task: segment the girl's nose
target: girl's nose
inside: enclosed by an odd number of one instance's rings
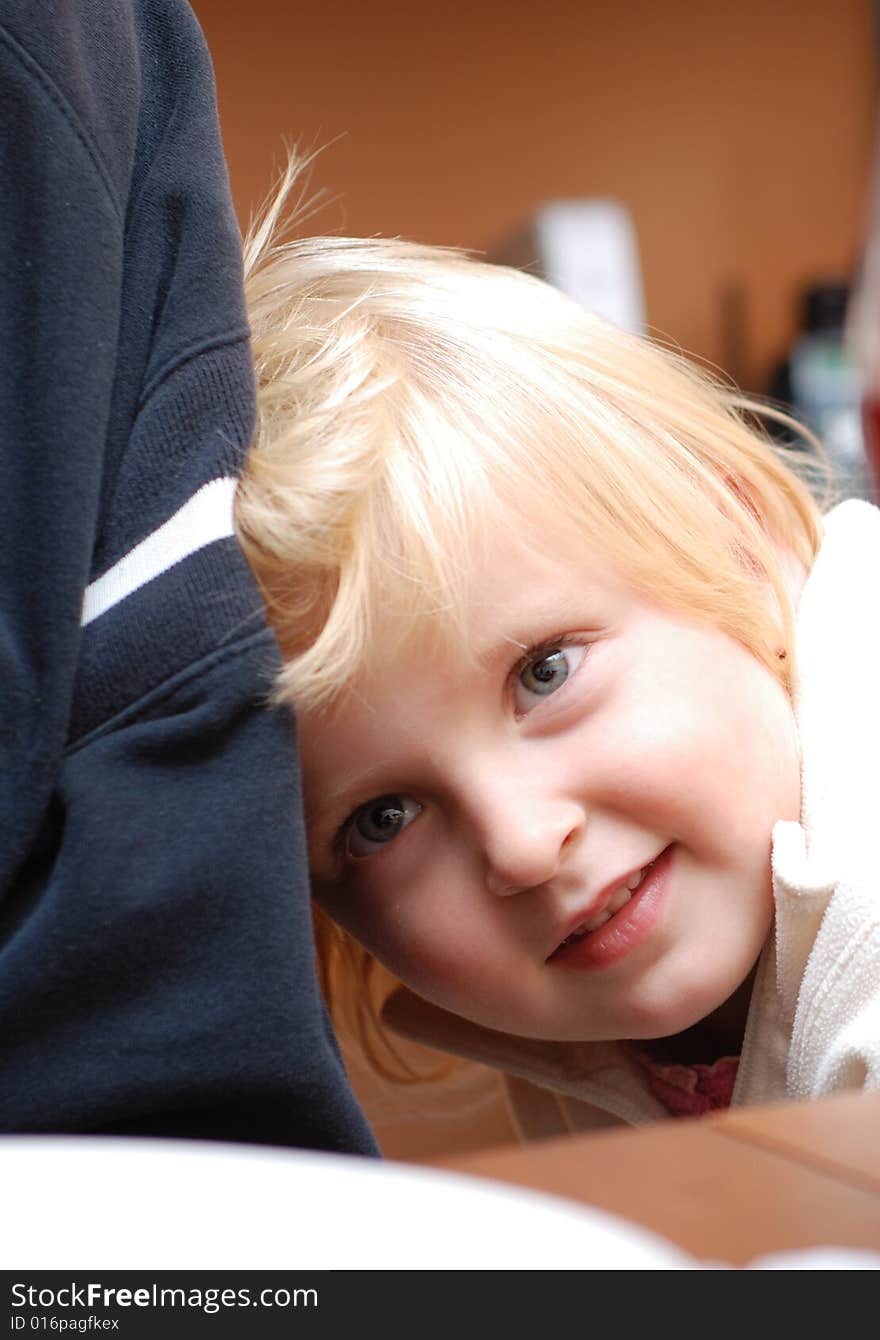
[[[584,811],[575,801],[563,798],[537,797],[532,793],[519,798],[518,802],[496,807],[485,818],[484,842],[487,889],[499,896],[508,896],[547,883],[557,874],[565,852],[571,847],[584,827]]]

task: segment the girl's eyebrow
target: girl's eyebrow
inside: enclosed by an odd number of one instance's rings
[[[578,619],[573,609],[570,618],[566,617],[567,611],[555,611],[552,622],[543,610],[535,615],[528,632],[523,631],[524,635],[505,634],[492,644],[477,650],[476,660],[484,670],[492,671],[532,651],[539,651],[576,633],[588,636],[598,636],[606,626],[605,622],[598,620],[584,621],[582,615]]]
[[[476,648],[475,659],[482,669],[490,671],[503,667],[533,649],[540,648],[555,639],[564,636],[570,627],[566,609],[556,610],[551,617],[542,605],[531,612],[518,611],[515,621],[511,620],[511,631],[496,633],[491,642],[487,641]]]
[[[568,590],[561,593],[543,582],[534,590],[524,591],[517,596],[516,608],[503,613],[490,607],[481,612],[475,610],[473,654],[475,660],[483,669],[492,670],[532,649],[544,646],[552,640],[574,631],[597,635],[607,624],[608,597],[582,572]],[[483,621],[493,629],[489,637],[480,637],[480,625]]]
[[[497,666],[510,660],[513,655],[526,653],[534,643],[522,640],[511,635],[502,635],[500,639],[477,649],[476,660],[482,669],[491,670]]]

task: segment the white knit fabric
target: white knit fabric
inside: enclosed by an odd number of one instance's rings
[[[866,503],[850,499],[825,518],[825,538],[800,601],[797,627],[799,686],[796,704],[802,751],[801,823],[779,823],[774,831],[773,875],[777,909],[776,943],[767,951],[753,999],[734,1102],[758,1102],[780,1097],[809,1098],[841,1089],[880,1087],[880,867],[877,856],[877,831],[880,818],[880,621],[876,589],[880,580],[880,511]]]

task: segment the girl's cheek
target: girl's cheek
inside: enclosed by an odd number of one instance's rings
[[[484,946],[489,940],[478,913],[479,899],[469,907],[459,903],[456,893],[457,882],[448,867],[441,864],[430,877],[372,905],[363,926],[372,943],[373,951],[395,975],[412,987],[445,1000],[448,992],[471,982],[479,970],[485,954]]]
[[[317,901],[327,913],[393,971],[398,963],[406,958],[409,944],[417,939],[417,918],[413,917],[421,901],[418,883],[412,883],[406,888],[377,868],[382,862],[366,860],[339,880],[331,882],[316,881],[313,890]]]

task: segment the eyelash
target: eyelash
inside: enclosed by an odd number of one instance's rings
[[[527,649],[512,667],[508,677],[508,690],[513,698],[515,688],[515,684],[522,671],[529,665],[557,651],[573,647],[582,648],[585,658],[589,653],[591,644],[584,638],[568,635],[555,638],[547,639]],[[526,713],[517,713],[517,717],[523,717]],[[572,674],[572,678],[577,674],[579,667]]]
[[[376,802],[382,796],[371,796],[361,803],[354,806],[350,813],[343,821],[332,837],[330,844],[334,858],[343,864],[359,858],[352,857],[348,850],[349,835],[360,812]],[[362,860],[369,859],[363,856]],[[383,794],[396,794],[392,792]]]
[[[347,852],[347,846],[348,834],[357,814],[362,806],[355,807],[343,821],[332,837],[330,845],[333,856],[337,863],[344,864],[350,859]]]
[[[560,650],[573,644],[573,638],[550,638],[528,648],[519,658],[512,668],[509,677],[511,681],[515,679],[527,665],[545,657],[555,650]]]

